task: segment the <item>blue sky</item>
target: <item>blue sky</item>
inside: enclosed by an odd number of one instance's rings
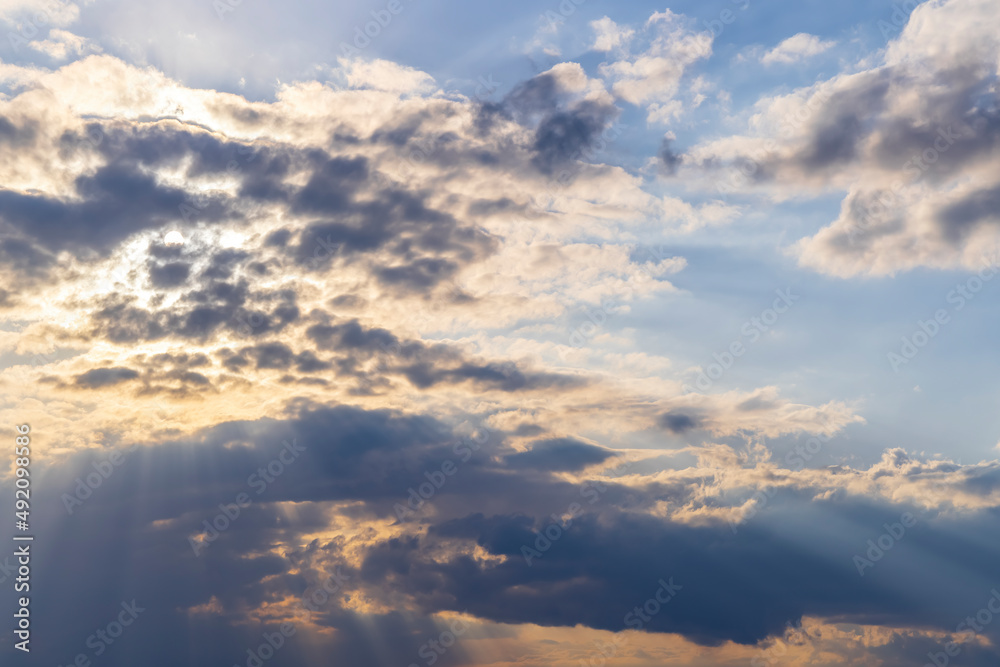
[[[409,0],[315,3],[0,0],[0,360],[0,413],[8,424],[30,424],[39,570],[35,614],[52,639],[31,658],[65,665],[81,654],[109,665],[327,664],[394,665],[576,665],[601,653],[614,665],[845,665],[996,664],[998,632],[988,605],[997,581],[1000,425],[996,346],[1000,133],[998,13],[988,0],[929,0],[923,3],[632,2],[468,3]],[[150,609],[99,657],[87,637],[133,599]],[[636,628],[624,620],[663,586],[676,592]],[[983,607],[992,619],[970,634],[955,625]],[[261,640],[291,623],[281,646],[261,658]],[[0,653],[20,656],[9,634],[0,636]]]

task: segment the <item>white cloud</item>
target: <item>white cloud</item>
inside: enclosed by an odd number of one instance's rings
[[[341,57],[338,62],[342,68],[349,87],[357,89],[368,89],[399,93],[431,93],[437,88],[433,77],[424,72],[392,62],[384,60],[350,60]]]
[[[29,43],[29,47],[37,51],[44,53],[56,61],[64,61],[72,57],[78,57],[94,53],[98,53],[103,50],[91,41],[85,38],[61,29],[54,29],[49,32],[48,39],[41,41],[34,41]]]
[[[819,37],[806,33],[798,33],[782,42],[762,56],[761,62],[768,65],[779,63],[785,64],[808,58],[822,53],[835,45],[835,41],[822,41]]]
[[[661,13],[654,13],[645,24],[644,31],[649,37],[648,47],[644,51],[634,52],[620,60],[600,65],[601,75],[612,82],[612,90],[617,97],[636,105],[647,105],[649,123],[664,122],[680,114],[681,109],[674,99],[678,92],[681,80],[689,66],[698,60],[708,57],[712,51],[712,37],[710,33],[696,30],[693,24],[685,17],[673,13],[668,9]]]
[[[804,188],[818,193],[836,190],[846,193],[834,221],[791,247],[802,265],[834,276],[889,275],[919,267],[978,270],[1000,249],[997,204],[1000,199],[1000,120],[996,113],[996,81],[1000,73],[1000,18],[992,0],[947,0],[917,6],[898,39],[888,44],[880,61],[858,71],[858,64],[832,78],[784,95],[763,98],[754,106],[747,133],[707,142],[689,149],[684,162],[730,172],[717,180],[740,190],[758,189],[777,199],[801,196]],[[749,166],[752,172],[740,178],[739,169]]]
[[[635,33],[634,29],[620,26],[606,16],[598,20],[592,21],[590,24],[595,33],[595,39],[592,48],[598,51],[609,51],[623,46],[631,40]]]
[[[39,30],[52,26],[64,27],[76,21],[79,17],[79,7],[71,2],[64,2],[57,0],[0,0],[0,20],[5,20],[22,24],[21,36],[29,39],[35,36]]]

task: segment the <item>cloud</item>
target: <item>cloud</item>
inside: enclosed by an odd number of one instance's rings
[[[338,62],[349,87],[359,89],[371,89],[403,94],[426,94],[434,91],[436,86],[434,79],[424,72],[389,61],[376,59],[372,60],[350,59],[340,58]]]
[[[513,469],[529,469],[545,471],[563,471],[578,472],[586,467],[603,463],[614,456],[611,451],[570,438],[538,441],[529,450],[509,455],[504,458],[504,464]]]
[[[615,98],[577,63],[563,63],[519,84],[497,102],[308,82],[282,87],[271,102],[252,102],[235,95],[184,87],[153,69],[138,69],[109,56],[92,56],[40,76],[36,85],[0,102],[3,139],[28,149],[18,163],[1,163],[0,222],[11,281],[29,301],[36,296],[42,310],[14,312],[49,349],[91,347],[101,351],[15,369],[11,386],[33,386],[32,395],[13,400],[26,410],[55,396],[62,407],[52,431],[66,449],[91,446],[81,433],[99,431],[108,442],[193,431],[219,418],[279,413],[291,401],[379,403],[474,412],[484,396],[504,410],[524,410],[551,438],[572,437],[580,427],[592,433],[645,431],[666,411],[698,411],[707,433],[786,433],[839,427],[857,417],[839,400],[815,408],[775,398],[762,410],[736,410],[752,393],[681,398],[679,381],[662,356],[651,360],[666,376],[648,380],[641,390],[623,388],[592,366],[602,352],[572,348],[568,342],[577,314],[615,298],[623,313],[652,297],[677,292],[671,281],[687,262],[675,253],[649,255],[634,239],[642,233],[682,233],[727,219],[734,209],[647,194],[641,177],[602,162],[617,134]],[[128,368],[140,374],[130,382],[83,389],[74,378],[99,367]],[[150,357],[182,351],[212,359],[211,365],[154,367],[133,358],[137,348]],[[579,404],[614,407],[614,419],[581,414]],[[162,241],[167,231],[180,231],[186,243],[170,247]],[[67,323],[56,332],[41,325],[54,320]]]
[[[955,141],[897,195],[906,206],[839,246],[835,224],[796,246],[801,262],[848,275],[896,271],[902,262],[960,262],[979,251],[996,216],[995,32],[964,22],[995,24],[987,4],[956,0],[924,4],[876,66],[869,62],[809,87],[768,94],[749,110],[747,135],[698,141],[702,117],[672,132],[620,134],[621,105],[636,105],[651,124],[683,118],[713,84],[691,71],[712,53],[712,37],[669,9],[634,27],[594,20],[592,50],[608,55],[597,79],[579,63],[560,62],[492,99],[447,92],[427,73],[385,60],[345,60],[316,69],[331,81],[298,80],[253,99],[183,84],[150,67],[135,67],[54,30],[36,45],[54,59],[86,57],[51,71],[0,65],[0,80],[17,82],[0,101],[0,149],[19,158],[0,162],[0,305],[8,322],[0,333],[0,398],[8,423],[38,424],[46,445],[33,450],[32,477],[45,492],[33,504],[39,562],[69,562],[37,580],[32,602],[59,633],[36,647],[38,662],[65,664],[128,597],[147,609],[102,658],[109,665],[239,664],[284,622],[297,628],[275,663],[409,664],[457,618],[470,627],[439,664],[538,662],[563,667],[592,659],[595,638],[616,642],[616,659],[639,664],[744,664],[786,643],[788,663],[911,665],[955,639],[969,665],[997,665],[997,627],[972,640],[953,631],[996,587],[1000,463],[967,464],[908,451],[891,442],[860,452],[861,402],[805,387],[750,386],[712,394],[684,393],[697,370],[651,346],[636,350],[638,324],[661,312],[680,336],[701,303],[712,234],[697,231],[736,219],[740,209],[704,196],[689,176],[753,164],[738,191],[778,199],[841,191],[846,215],[863,217],[896,166],[936,141]],[[906,514],[918,518],[861,576],[855,562]],[[774,60],[827,45],[799,35],[775,48]],[[311,611],[300,605],[335,572],[347,577]],[[682,587],[668,606],[654,598],[666,579]],[[752,224],[726,243],[754,249]],[[184,244],[166,245],[166,231],[182,233]]]
[[[29,47],[45,54],[56,61],[63,61],[102,51],[101,47],[87,39],[61,29],[51,29],[48,34],[48,39],[39,41],[33,41],[29,43]]]
[[[593,146],[620,113],[600,81],[589,79],[578,63],[562,63],[549,70],[515,86],[500,103],[488,103],[481,107],[479,125],[484,128],[494,125],[499,118],[508,118],[533,129],[532,162],[538,170],[547,175],[553,175],[558,168],[570,166],[594,150]]]
[[[756,134],[704,143],[689,150],[684,163],[734,171],[747,164],[749,175],[735,189],[770,189],[774,197],[785,198],[804,187],[814,191],[834,189],[846,191],[838,217],[814,235],[801,240],[793,249],[802,265],[833,275],[887,275],[919,267],[980,269],[986,257],[1000,248],[1000,236],[992,206],[999,188],[997,169],[1000,122],[995,111],[998,45],[994,38],[998,17],[984,0],[951,0],[917,6],[899,37],[888,45],[880,65],[841,75],[786,95],[761,98],[750,122]],[[966,39],[946,39],[936,28],[942,25],[959,25]]]
[[[791,470],[777,466],[747,467],[729,447],[702,448],[697,463],[645,475],[626,465],[618,478],[592,471],[569,482],[562,475],[609,462],[609,451],[568,438],[544,440],[525,452],[513,452],[502,433],[470,441],[433,418],[384,410],[313,407],[275,419],[218,424],[188,439],[140,448],[125,455],[130,474],[112,473],[75,512],[67,528],[105,538],[80,542],[77,554],[92,563],[114,563],[102,556],[131,533],[137,569],[158,568],[158,577],[133,581],[127,595],[158,602],[159,630],[185,621],[189,608],[213,603],[214,641],[235,654],[245,652],[236,628],[257,626],[252,614],[264,600],[272,601],[264,625],[297,619],[292,601],[327,569],[343,568],[352,595],[337,596],[299,628],[305,638],[322,627],[343,628],[352,616],[375,622],[389,613],[413,616],[467,609],[472,617],[503,623],[623,630],[630,627],[629,611],[652,596],[662,579],[681,585],[676,598],[642,623],[647,632],[679,634],[700,645],[719,646],[728,641],[751,645],[767,637],[783,636],[785,625],[805,615],[833,622],[948,630],[989,597],[997,541],[985,527],[995,521],[998,480],[994,464],[970,466],[916,460],[894,450],[869,470]],[[64,572],[35,594],[41,605],[58,593],[65,602],[55,613],[70,643],[87,621],[68,600],[86,600],[89,608],[113,605],[121,591],[105,585],[115,570],[110,564],[82,580]],[[919,519],[861,578],[853,559],[906,511]],[[37,471],[48,488],[68,490],[102,458],[92,451]],[[942,486],[940,501],[925,492],[900,496],[905,484],[926,479],[961,486],[963,495],[990,502],[952,514],[946,510],[956,491]],[[191,540],[241,491],[254,499],[194,556]],[[396,506],[407,502],[407,489],[432,478],[445,469],[433,498],[400,521]],[[695,507],[743,512],[735,531],[725,517],[693,522],[682,510]],[[302,538],[342,521],[366,527],[362,532],[303,543]],[[534,545],[556,520],[564,524],[529,564],[522,547]],[[40,518],[66,516],[63,500],[52,497],[34,509]],[[930,576],[944,564],[963,570],[961,579]],[[59,551],[77,538],[65,531],[47,548]],[[278,459],[285,461],[263,484],[259,471]],[[302,460],[278,457],[293,442]],[[168,647],[161,657],[165,665],[175,656]],[[338,639],[329,647],[337,654],[345,649]],[[662,505],[676,509],[666,516],[655,511]],[[56,653],[67,649],[61,644],[42,649]],[[217,471],[209,479],[190,471]],[[742,499],[755,498],[748,513]]]
[[[191,264],[183,262],[172,262],[160,265],[155,265],[150,267],[150,280],[154,287],[159,288],[163,288],[176,287],[182,285],[188,278],[190,274]]]
[[[662,140],[658,156],[664,173],[670,176],[675,175],[682,161],[682,156],[674,151],[672,147],[675,138],[671,133]]]
[[[618,97],[629,103],[647,107],[649,122],[665,122],[682,111],[681,101],[674,99],[680,88],[680,82],[688,67],[697,61],[708,57],[712,51],[712,37],[710,33],[696,30],[690,20],[667,9],[661,13],[653,13],[642,28],[647,45],[645,50],[638,51],[633,47],[630,54],[621,60],[605,63],[600,66],[601,75],[611,83],[611,90]]]
[[[22,20],[30,21],[30,25],[36,32],[39,26],[52,25],[59,27],[64,27],[73,23],[79,18],[80,10],[77,4],[60,0],[0,0],[0,20],[11,22]],[[31,35],[24,35],[30,38]]]
[[[834,41],[823,41],[817,36],[806,33],[799,33],[786,39],[762,55],[761,62],[766,65],[779,64],[786,64],[804,60],[824,52],[835,45]]]
[[[93,369],[76,377],[76,384],[81,387],[94,388],[109,386],[130,380],[138,377],[138,373],[132,369],[122,368],[108,368],[104,369]]]
[[[606,16],[589,23],[595,34],[594,42],[591,48],[597,51],[610,51],[624,46],[631,40],[635,33],[634,29],[618,25],[608,17]]]
[[[697,428],[700,422],[699,417],[679,412],[670,412],[661,416],[659,424],[674,434],[682,434],[691,429]]]

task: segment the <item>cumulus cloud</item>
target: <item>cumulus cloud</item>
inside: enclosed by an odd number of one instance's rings
[[[48,39],[30,42],[29,47],[47,55],[55,61],[63,61],[102,51],[101,47],[87,39],[61,29],[51,29],[48,34]]]
[[[789,94],[760,99],[750,123],[757,133],[704,143],[688,151],[690,163],[746,171],[736,189],[769,188],[779,197],[789,196],[800,187],[846,190],[838,219],[794,247],[802,264],[824,272],[844,276],[863,274],[885,275],[921,266],[980,269],[1000,242],[992,206],[997,188],[997,137],[996,90],[998,47],[995,37],[997,17],[989,2],[978,0],[953,0],[919,5],[898,38],[887,47],[881,65],[841,75]],[[959,40],[945,38],[934,26],[958,25],[967,38]]]
[[[642,30],[644,48],[637,48],[634,41],[629,54],[622,59],[602,64],[600,70],[603,77],[609,81],[614,94],[628,103],[647,107],[649,122],[665,122],[681,113],[682,103],[675,98],[680,88],[681,79],[692,64],[709,56],[712,51],[712,35],[696,29],[690,20],[667,9],[663,12],[655,12],[645,23]],[[608,32],[613,26],[599,22],[599,43],[617,40],[624,43],[622,29],[616,27],[612,38]]]
[[[494,328],[530,318],[553,326],[578,308],[614,297],[629,305],[674,290],[669,278],[686,267],[683,256],[637,257],[633,238],[621,239],[622,222],[685,231],[726,218],[732,211],[647,194],[639,178],[602,162],[615,138],[618,109],[603,83],[574,63],[563,63],[517,85],[496,102],[473,101],[422,87],[428,76],[382,62],[343,62],[345,80],[284,86],[273,102],[250,102],[238,96],[185,87],[153,69],[140,69],[103,55],[90,56],[51,72],[37,72],[33,85],[0,102],[0,143],[20,149],[23,159],[1,163],[0,219],[5,276],[23,295],[45,304],[21,338],[43,336],[47,350],[98,346],[99,357],[56,358],[40,367],[17,367],[16,376],[38,379],[36,399],[55,391],[67,411],[59,426],[66,447],[85,446],[70,414],[79,409],[94,429],[122,439],[155,427],[207,424],[215,409],[242,413],[262,391],[280,407],[273,388],[295,387],[303,395],[351,400],[393,395],[398,400],[473,404],[484,390],[502,402],[544,405],[543,390],[560,394],[546,406],[553,420],[564,419],[565,402],[594,401],[616,390],[552,359],[570,348],[528,339],[433,340],[438,326]],[[151,369],[133,359],[137,346],[148,356],[174,354],[178,347],[214,360],[207,367]],[[114,383],[75,379],[105,366],[139,373]],[[388,347],[367,351],[348,343],[369,333]],[[152,415],[143,410],[155,397],[175,402]],[[346,333],[321,340],[309,336],[323,327]],[[165,244],[166,231],[182,233],[183,245]],[[200,409],[183,413],[183,406],[201,398]],[[678,391],[668,382],[658,399]],[[7,298],[4,306],[16,309],[22,301]]]
[[[340,65],[349,87],[363,89],[368,88],[398,93],[430,93],[435,89],[435,83],[432,77],[421,71],[384,60],[340,59]]]
[[[824,52],[836,44],[833,40],[825,41],[814,35],[806,33],[799,33],[786,39],[764,54],[760,61],[766,65],[791,63],[804,60]]]
[[[0,20],[4,20],[14,23],[23,22],[32,26],[25,31],[22,25],[21,33],[28,32],[32,34],[41,27],[52,25],[64,27],[73,23],[79,18],[80,10],[78,4],[61,0],[0,0]],[[31,37],[31,34],[17,34],[18,37]]]
[[[691,374],[654,349],[619,351],[653,299],[692,298],[685,235],[735,219],[735,206],[656,193],[646,178],[656,171],[677,178],[754,159],[753,177],[740,185],[780,197],[805,189],[856,188],[847,198],[852,211],[914,147],[943,135],[919,114],[953,126],[955,141],[899,196],[942,225],[906,218],[866,230],[855,242],[975,248],[994,212],[992,40],[980,29],[961,48],[923,33],[954,1],[921,8],[881,65],[759,101],[750,122],[754,133],[678,148],[676,134],[658,132],[648,147],[648,172],[610,164],[624,104],[642,106],[650,123],[678,117],[691,65],[711,55],[712,37],[669,9],[636,28],[595,20],[593,49],[612,54],[596,79],[581,63],[558,63],[492,97],[446,93],[428,73],[383,60],[344,59],[320,81],[286,82],[266,101],[197,88],[107,55],[92,55],[54,70],[0,69],[17,87],[0,100],[0,148],[20,157],[0,163],[0,307],[12,324],[0,331],[0,414],[7,423],[42,423],[47,442],[32,461],[44,494],[32,511],[53,533],[38,545],[40,562],[73,556],[96,567],[88,578],[67,566],[42,579],[35,601],[60,635],[40,648],[40,660],[63,663],[127,595],[149,611],[108,656],[109,665],[233,664],[277,625],[294,621],[300,641],[280,655],[291,666],[321,655],[346,664],[410,663],[424,641],[457,617],[467,620],[474,641],[447,654],[457,665],[481,659],[480,645],[508,656],[511,637],[532,639],[553,664],[578,664],[578,649],[553,645],[548,633],[574,643],[630,628],[627,614],[670,579],[684,588],[635,638],[636,651],[666,647],[689,664],[746,662],[801,620],[814,640],[791,651],[803,661],[827,660],[832,646],[859,663],[890,655],[918,659],[994,586],[1000,482],[996,461],[967,465],[890,446],[874,464],[852,464],[838,440],[866,423],[856,400],[767,386],[684,393]],[[920,518],[887,560],[860,577],[853,557],[905,512]],[[84,55],[88,46],[54,30],[38,47],[55,59]],[[875,245],[856,265],[891,271],[903,253]],[[336,572],[346,575],[316,612],[299,605]],[[799,247],[803,263],[829,261],[822,231]],[[120,452],[125,462],[88,494],[78,486]],[[206,529],[242,492],[254,499],[224,528]],[[996,664],[995,628],[965,657]],[[582,346],[571,334],[586,316],[594,343]],[[778,47],[803,54],[816,47],[791,38]],[[692,105],[711,84],[694,80]],[[184,244],[165,244],[166,231],[181,232]],[[964,573],[955,580],[932,576],[943,569]],[[865,636],[849,641],[845,623]]]
[[[606,16],[591,22],[590,25],[595,34],[594,41],[592,48],[597,51],[609,51],[624,46],[631,40],[635,33],[634,29],[627,27],[620,26],[608,17]]]
[[[958,621],[989,598],[997,540],[987,527],[994,522],[998,480],[995,464],[963,466],[944,460],[917,460],[894,449],[870,469],[804,469],[751,461],[722,444],[692,448],[696,462],[643,473],[641,457],[613,457],[603,448],[570,438],[543,439],[518,452],[508,432],[462,433],[427,415],[342,407],[301,406],[281,418],[219,423],[190,437],[119,452],[117,469],[81,503],[73,486],[110,453],[84,452],[35,470],[46,487],[67,491],[40,499],[34,515],[64,525],[38,553],[43,556],[70,548],[97,566],[87,579],[61,569],[34,596],[40,607],[62,599],[49,613],[66,631],[40,649],[45,656],[72,653],[79,634],[93,633],[93,623],[73,601],[86,599],[87,609],[114,609],[122,594],[148,605],[150,620],[116,650],[124,661],[164,630],[182,630],[194,615],[211,630],[165,646],[148,664],[172,664],[191,651],[214,660],[243,653],[254,637],[284,622],[296,623],[300,641],[335,657],[366,656],[345,631],[360,623],[391,623],[424,637],[426,619],[459,612],[484,622],[555,627],[581,626],[615,632],[633,627],[627,612],[651,597],[662,581],[675,586],[676,598],[642,623],[646,632],[675,634],[694,644],[717,647],[786,637],[787,623],[874,625],[907,641],[907,655],[919,655],[921,631],[947,637]],[[906,512],[918,518],[862,578],[854,559]],[[127,537],[133,541],[132,567],[159,574],[130,581],[124,590],[109,585],[118,570],[111,553]],[[204,527],[242,492],[253,500],[214,535]],[[300,599],[336,572],[337,592],[304,609]],[[427,500],[414,501],[408,493],[439,473],[444,480]],[[961,580],[937,577],[942,564],[963,570]],[[992,644],[968,653],[996,658]],[[285,659],[300,664],[294,649]]]

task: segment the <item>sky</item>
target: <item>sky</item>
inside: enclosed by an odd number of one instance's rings
[[[1000,325],[1000,13],[990,0],[612,3],[592,0],[486,3],[397,0],[353,2],[0,0],[0,423],[10,439],[0,478],[10,536],[30,535],[30,575],[18,574],[17,540],[0,550],[0,654],[4,665],[478,667],[988,666],[1000,660],[1000,422],[995,333]],[[20,609],[30,610],[30,634],[15,634]],[[15,504],[22,480],[30,479],[30,502]]]

